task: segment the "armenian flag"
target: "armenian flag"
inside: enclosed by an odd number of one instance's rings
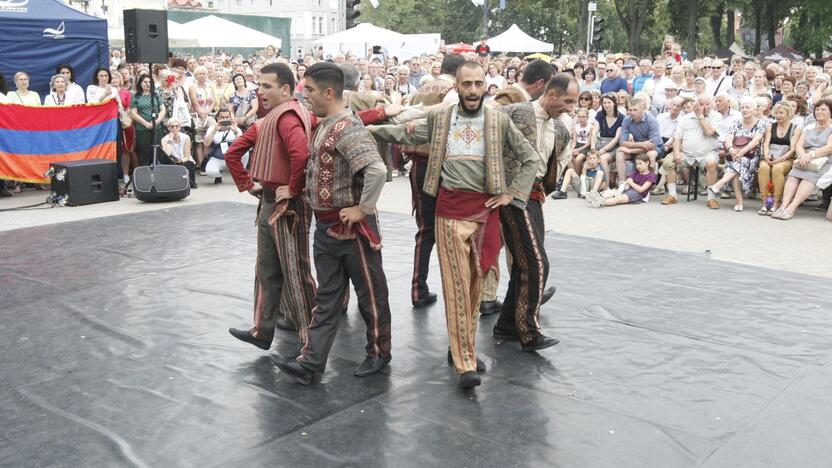
[[[50,183],[44,174],[53,162],[89,159],[116,159],[118,105],[114,99],[103,103],[56,107],[33,107],[17,105],[0,105],[0,179],[34,183]]]

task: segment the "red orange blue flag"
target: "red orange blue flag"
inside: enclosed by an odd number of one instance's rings
[[[48,183],[49,179],[43,175],[49,168],[50,163],[86,159],[116,159],[118,109],[116,101],[110,100],[100,104],[77,105],[65,107],[34,107],[6,104],[0,105],[0,179],[34,183]]]

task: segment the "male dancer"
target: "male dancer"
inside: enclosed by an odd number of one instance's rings
[[[568,74],[563,73],[554,76],[548,82],[541,97],[535,101],[513,104],[498,108],[508,115],[532,146],[536,148],[540,157],[537,167],[536,177],[529,200],[524,209],[513,204],[500,208],[500,218],[506,247],[512,258],[509,286],[500,316],[493,330],[494,336],[500,339],[512,339],[521,341],[522,350],[530,352],[547,348],[558,343],[557,339],[544,336],[540,331],[539,314],[549,270],[549,264],[544,244],[545,228],[541,206],[546,196],[546,186],[552,191],[558,177],[557,163],[560,155],[569,151],[569,132],[558,118],[562,112],[570,112],[577,102],[580,88],[575,78]],[[518,165],[506,162],[506,179],[509,184],[515,176]]]
[[[402,151],[411,161],[410,181],[411,187],[412,205],[417,225],[417,232],[415,236],[414,264],[411,291],[411,300],[414,308],[421,308],[437,302],[437,295],[430,292],[427,283],[431,253],[435,244],[434,225],[436,198],[422,191],[428,159],[429,144],[405,146]],[[422,85],[411,101],[411,105],[431,106],[442,102],[448,93],[454,89],[458,67],[465,59],[459,54],[449,54],[444,57],[441,65],[439,77]]]
[[[482,107],[485,90],[485,71],[478,62],[468,61],[458,68],[456,87],[460,102],[447,108],[429,112],[427,120],[417,123],[412,135],[408,135],[404,126],[384,126],[372,128],[373,133],[387,140],[407,144],[418,144],[431,142],[423,189],[429,195],[436,196],[436,234],[451,354],[455,369],[461,374],[460,387],[467,388],[479,385],[482,381],[476,370],[475,340],[483,279],[486,272],[495,266],[500,247],[499,216],[498,208],[510,204],[525,207],[539,164],[539,157],[507,115],[489,107]],[[511,184],[506,183],[505,168],[509,164],[518,168]]]
[[[228,329],[234,337],[266,350],[271,346],[275,327],[297,329],[299,342],[304,344],[316,293],[309,262],[309,230],[312,210],[300,196],[305,183],[305,171],[309,155],[308,137],[319,121],[293,97],[294,77],[288,65],[279,63],[265,65],[261,71],[259,95],[265,107],[270,111],[265,118],[259,120],[229,147],[224,158],[239,190],[248,192],[261,198],[257,224],[258,231],[254,310],[254,325],[250,330]],[[382,108],[362,111],[362,118],[368,123],[384,120],[389,116]],[[242,156],[253,147],[251,173],[246,170],[241,161]],[[281,325],[280,311],[286,315],[288,322]],[[300,353],[299,347],[293,357]]]
[[[299,342],[305,342],[316,291],[309,260],[309,228],[311,220],[311,209],[299,197],[304,185],[304,173],[309,155],[308,138],[312,124],[308,111],[293,97],[294,77],[290,68],[284,64],[267,64],[261,71],[259,94],[265,107],[271,110],[266,117],[259,120],[234,142],[225,155],[226,164],[239,190],[246,191],[261,198],[257,221],[257,250],[254,309],[254,325],[250,330],[228,329],[232,336],[266,350],[271,346],[279,309],[297,327]],[[240,158],[252,147],[251,175],[243,166]]]
[[[355,376],[367,376],[381,371],[391,360],[390,312],[386,277],[382,268],[381,241],[375,213],[376,204],[386,180],[386,169],[372,137],[358,118],[344,106],[343,97],[344,78],[342,70],[335,64],[320,61],[306,71],[304,94],[314,114],[322,119],[310,139],[310,157],[307,168],[304,198],[314,211],[316,219],[313,247],[314,258],[318,279],[317,304],[313,311],[306,342],[297,360],[277,363],[278,367],[301,384],[308,385],[319,380],[325,369],[328,355],[343,314],[343,300],[351,279],[357,294],[361,313],[367,327],[366,358],[355,371]]]

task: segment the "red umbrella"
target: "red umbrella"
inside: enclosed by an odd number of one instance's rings
[[[445,46],[446,51],[450,53],[454,53],[459,54],[469,52],[475,52],[475,48],[472,45],[462,42],[456,43]]]

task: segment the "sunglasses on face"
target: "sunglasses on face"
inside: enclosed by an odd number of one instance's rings
[[[578,98],[582,101],[591,101],[591,98],[587,97],[580,97],[582,98]]]

